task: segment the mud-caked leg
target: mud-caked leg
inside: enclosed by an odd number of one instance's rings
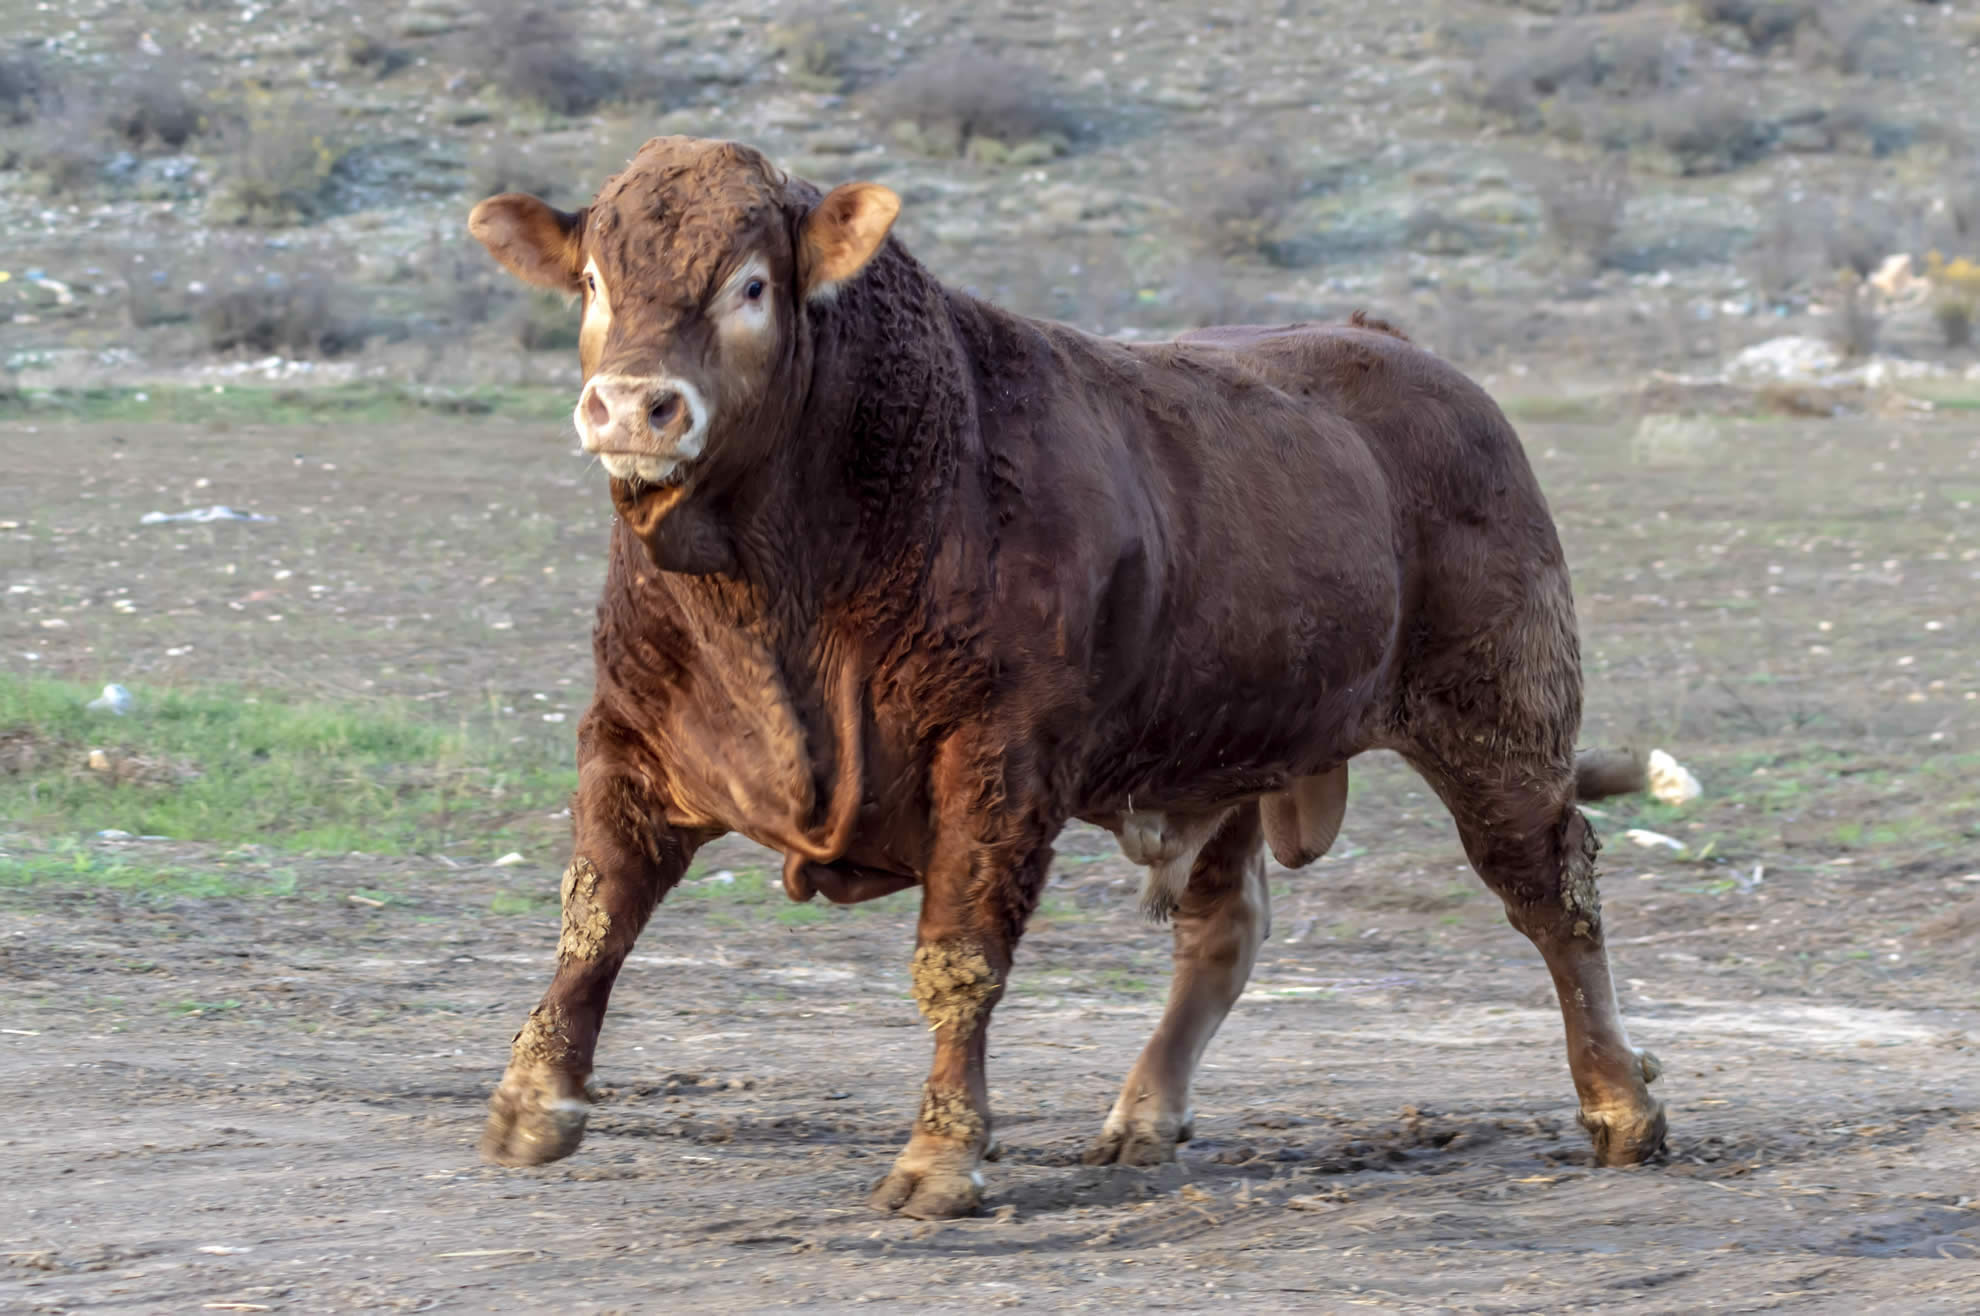
[[[926,885],[911,973],[913,996],[933,1035],[936,1052],[909,1141],[869,1200],[874,1207],[925,1220],[969,1215],[981,1202],[983,1183],[980,1166],[991,1146],[992,1134],[985,1063],[987,1030],[993,1008],[1003,994],[1017,940],[1042,884],[1051,853],[1041,845],[1021,861],[1006,866],[980,855],[965,865],[943,865],[932,872]]]
[[[575,854],[562,879],[562,926],[553,981],[514,1039],[509,1065],[493,1096],[479,1150],[486,1160],[511,1166],[540,1164],[569,1155],[581,1142],[591,1105],[586,1089],[598,1037],[616,975],[662,895],[681,878],[697,840],[623,808],[583,811],[581,791]]]
[[[1193,1118],[1189,1095],[1193,1075],[1205,1049],[1243,990],[1271,926],[1258,811],[1250,806],[1234,809],[1198,856],[1173,915],[1173,977],[1165,1015],[1130,1073],[1101,1133],[1083,1153],[1086,1164],[1152,1165],[1175,1159],[1177,1145],[1191,1137]]]
[[[1499,801],[1497,807],[1453,809],[1471,862],[1504,902],[1510,922],[1533,942],[1550,969],[1564,1019],[1569,1061],[1580,1104],[1580,1121],[1591,1136],[1598,1163],[1614,1166],[1637,1164],[1662,1152],[1666,1133],[1665,1107],[1648,1090],[1661,1071],[1655,1056],[1631,1046],[1621,1015],[1606,954],[1595,864],[1599,844],[1582,813],[1557,797],[1547,801]]]

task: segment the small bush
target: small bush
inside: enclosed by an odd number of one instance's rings
[[[1471,96],[1483,108],[1530,130],[1542,126],[1544,104],[1559,98],[1573,99],[1594,94],[1613,100],[1640,97],[1679,85],[1683,72],[1676,48],[1659,25],[1635,24],[1568,24],[1536,41],[1527,34],[1510,35],[1489,45],[1480,57]]]
[[[1820,7],[1819,0],[1694,0],[1694,10],[1704,23],[1730,30],[1742,44],[1757,52],[1766,53],[1791,44],[1802,29],[1816,22]]]
[[[368,330],[349,308],[343,272],[335,261],[302,253],[267,251],[256,253],[236,249],[215,267],[223,271],[197,303],[197,318],[207,346],[217,352],[279,353],[293,357],[332,357],[355,349],[363,344]]]
[[[175,78],[159,67],[136,69],[112,81],[105,99],[104,127],[120,144],[134,150],[153,148],[179,150],[208,127],[206,108]]]
[[[513,100],[539,105],[555,114],[569,115],[584,114],[617,95],[622,87],[616,74],[586,58],[579,47],[577,30],[569,19],[549,8],[523,0],[498,0],[483,7],[483,21],[465,44],[464,54],[469,68],[486,76],[502,94]]]
[[[325,213],[332,173],[346,152],[337,121],[314,102],[258,99],[231,118],[220,134],[220,153],[215,166],[217,177],[211,203],[215,217],[228,222],[281,225],[305,222]]]
[[[1795,287],[1807,277],[1810,263],[1808,226],[1803,216],[1803,208],[1788,202],[1779,202],[1744,251],[1743,269],[1756,294],[1769,306],[1785,303]]]
[[[529,193],[553,201],[574,195],[578,186],[567,151],[533,150],[530,144],[505,134],[477,148],[469,160],[469,180],[472,193],[479,198],[509,192]]]
[[[1676,164],[1678,171],[1687,176],[1706,175],[1734,170],[1763,156],[1772,140],[1771,128],[1734,92],[1728,89],[1707,88],[1660,102],[1650,109],[1648,119],[1650,141]]]
[[[844,91],[852,76],[851,61],[857,45],[859,29],[852,21],[836,14],[827,6],[815,6],[798,10],[771,26],[768,34],[785,73],[793,85],[805,90],[835,94]]]
[[[360,34],[352,37],[344,44],[340,56],[340,64],[347,72],[364,74],[376,80],[382,80],[415,62],[413,54],[405,48],[394,46],[374,35]]]
[[[1008,147],[1065,149],[1077,130],[1073,113],[1049,78],[1033,67],[986,55],[963,53],[940,57],[915,65],[877,91],[874,101],[874,115],[905,143],[930,155],[955,156],[970,152],[973,142],[986,141]]]
[[[94,103],[75,94],[42,107],[37,118],[16,133],[10,154],[14,166],[25,170],[48,194],[67,196],[86,191],[102,180],[109,156],[100,132],[101,117]]]
[[[1263,256],[1272,259],[1282,258],[1281,231],[1303,189],[1303,181],[1277,145],[1262,144],[1217,152],[1200,159],[1189,171],[1181,203],[1184,229],[1196,247],[1205,254],[1222,258]]]
[[[1859,280],[1866,279],[1894,252],[1905,248],[1901,219],[1891,207],[1874,201],[1853,200],[1819,214],[1824,259],[1829,270],[1853,275]]]
[[[529,294],[512,313],[510,322],[516,345],[528,351],[574,351],[578,345],[579,319],[576,309],[569,299],[550,293],[537,292]]]
[[[1535,162],[1525,169],[1541,201],[1543,221],[1548,235],[1562,252],[1578,258],[1599,269],[1609,261],[1632,193],[1626,163],[1619,157],[1613,157],[1597,168]]]
[[[1877,347],[1882,327],[1882,317],[1875,310],[1863,279],[1852,270],[1846,270],[1837,278],[1835,306],[1831,312],[1829,330],[1831,340],[1847,357],[1860,359],[1872,355]]]
[[[40,62],[25,52],[0,57],[0,125],[19,125],[28,123],[35,118],[43,98],[53,90],[54,79]]]
[[[1975,317],[1980,314],[1980,264],[1962,257],[1948,262],[1935,250],[1928,257],[1928,276],[1933,288],[1933,316],[1948,348],[1963,348],[1973,345]]]

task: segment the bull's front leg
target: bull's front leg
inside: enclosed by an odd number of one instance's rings
[[[1052,852],[1041,841],[1011,860],[992,850],[977,850],[964,861],[933,866],[925,883],[912,976],[913,995],[935,1038],[935,1055],[909,1142],[870,1198],[872,1206],[924,1220],[970,1215],[982,1201],[983,1183],[980,1166],[993,1143],[985,1061],[987,1030],[992,1010],[1002,995],[1018,939],[1040,891]]]
[[[658,807],[643,809],[631,783],[584,771],[574,810],[575,853],[562,879],[562,926],[553,981],[515,1037],[507,1070],[493,1095],[479,1151],[486,1160],[508,1166],[540,1165],[569,1155],[581,1142],[592,1104],[585,1088],[611,990],[622,964],[661,897],[679,881],[702,837],[666,826]]]

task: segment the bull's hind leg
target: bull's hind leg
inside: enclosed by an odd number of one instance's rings
[[[1269,934],[1270,914],[1257,808],[1247,805],[1231,810],[1197,855],[1174,909],[1174,975],[1165,1015],[1128,1077],[1099,1137],[1090,1144],[1083,1157],[1087,1164],[1151,1165],[1174,1159],[1177,1145],[1192,1135],[1190,1085],[1199,1059],[1246,984],[1259,949]]]
[[[700,838],[663,825],[658,806],[636,794],[632,781],[610,775],[596,759],[581,771],[581,787],[574,805],[575,852],[562,881],[562,926],[553,981],[514,1039],[509,1065],[493,1096],[479,1150],[485,1159],[503,1165],[535,1165],[570,1155],[582,1139],[591,1104],[585,1088],[611,990],[621,966],[660,898],[681,878]]]
[[[1579,1099],[1581,1122],[1591,1136],[1598,1163],[1614,1166],[1636,1164],[1659,1154],[1665,1145],[1666,1119],[1663,1105],[1648,1090],[1661,1071],[1654,1056],[1631,1046],[1622,1020],[1607,959],[1596,877],[1597,839],[1575,804],[1571,766],[1553,772],[1537,765],[1495,760],[1475,741],[1476,761],[1456,765],[1416,763],[1452,810],[1471,864],[1503,901],[1511,923],[1538,948],[1550,971],[1564,1019],[1569,1062]]]

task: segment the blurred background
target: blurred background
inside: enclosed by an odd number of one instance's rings
[[[1334,316],[1367,306],[1468,368],[1541,372],[1575,390],[1624,388],[1649,369],[1716,374],[1746,346],[1793,334],[1833,345],[1823,368],[1887,353],[1923,375],[1969,364],[1980,277],[1980,13],[1973,5],[1892,0],[1451,0],[1433,5],[899,5],[420,3],[10,4],[0,67],[0,192],[10,281],[0,287],[0,359],[14,391],[214,378],[376,382],[451,390],[571,379],[575,320],[558,298],[525,296],[463,236],[466,207],[503,189],[579,204],[651,134],[742,138],[820,184],[874,177],[906,198],[900,233],[940,275],[1012,307],[1107,333],[1157,335],[1204,323]],[[1799,377],[1826,373],[1799,358],[1760,367]]]

